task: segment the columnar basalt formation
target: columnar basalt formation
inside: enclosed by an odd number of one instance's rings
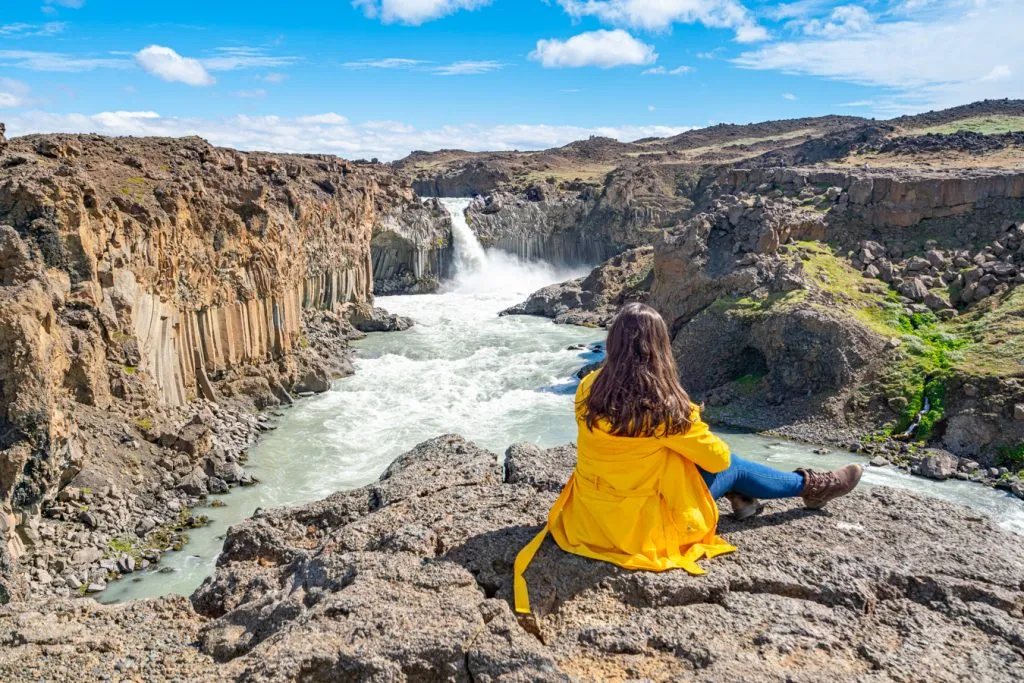
[[[374,232],[371,246],[375,293],[382,295],[402,293],[428,293],[436,290],[440,280],[452,276],[453,256],[451,217],[436,199],[427,199],[421,204],[412,203],[405,206],[401,212],[379,223]]]
[[[417,278],[437,280],[448,238],[447,223],[381,166],[354,164],[334,157],[248,153],[216,148],[199,139],[113,139],[85,134],[19,137],[0,149],[0,444],[0,511],[4,516],[4,542],[15,556],[38,542],[38,519],[61,489],[106,458],[123,458],[127,455],[97,453],[89,444],[95,431],[79,427],[90,419],[121,414],[126,435],[141,431],[140,440],[158,441],[161,421],[171,415],[191,416],[196,399],[216,404],[222,398],[259,407],[290,401],[291,392],[324,391],[332,377],[351,372],[343,347],[345,338],[355,333],[342,318],[310,318],[312,311],[371,311],[374,284],[372,238],[399,231],[410,242],[432,248],[390,256],[387,264],[396,270],[400,259],[420,259],[412,271]],[[199,478],[214,477],[212,464]]]

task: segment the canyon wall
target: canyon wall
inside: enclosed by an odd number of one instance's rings
[[[850,171],[782,168],[774,169],[730,169],[704,178],[695,197],[698,206],[692,218],[659,236],[655,250],[655,274],[650,299],[670,323],[682,379],[722,420],[758,429],[792,430],[793,435],[857,446],[866,433],[876,440],[891,437],[926,441],[987,465],[1012,464],[1024,437],[1024,350],[1017,344],[1024,308],[1018,287],[1024,282],[1024,174],[1014,171]]]
[[[574,184],[557,186],[549,182],[531,184],[523,192],[496,191],[473,201],[467,213],[471,226],[484,246],[502,249],[525,259],[540,259],[559,265],[596,264],[628,249],[650,244],[659,231],[676,225],[688,215],[693,205],[684,191],[673,187],[664,170],[648,168],[621,168],[609,173],[601,185]]]
[[[375,228],[371,243],[372,265],[375,293],[382,295],[404,293],[425,293],[435,291],[441,280],[453,274],[453,254],[451,218],[444,207],[435,199],[431,198],[421,203],[412,203],[405,206],[403,211],[380,222]]]
[[[316,354],[307,315],[315,310],[371,309],[374,283],[374,257],[393,272],[403,269],[426,281],[442,273],[450,227],[382,166],[350,163],[334,157],[247,153],[213,147],[201,139],[112,139],[88,134],[20,137],[0,145],[0,516],[8,550],[15,555],[39,540],[33,530],[43,507],[91,461],[124,456],[92,452],[87,443],[93,435],[79,425],[89,415],[120,415],[127,438],[197,399],[216,402],[221,394],[252,399],[258,406],[290,400],[288,393],[327,386],[330,376],[346,371],[339,353]],[[387,253],[371,249],[373,237],[391,234],[426,249]]]

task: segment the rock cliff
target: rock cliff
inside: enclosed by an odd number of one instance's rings
[[[94,531],[107,526],[103,511],[86,513],[87,501],[57,499],[63,489],[175,487],[195,495],[240,478],[221,469],[226,457],[244,457],[244,438],[228,448],[232,435],[220,433],[176,446],[174,435],[191,419],[208,431],[221,419],[200,405],[259,408],[291,401],[291,393],[326,390],[332,377],[351,372],[344,350],[345,339],[357,334],[345,321],[351,313],[372,317],[374,236],[399,235],[410,244],[433,246],[387,253],[379,259],[395,273],[409,260],[414,278],[435,279],[446,241],[445,222],[381,166],[352,164],[334,157],[246,153],[216,148],[199,139],[114,139],[84,134],[18,137],[0,149],[0,442],[0,530],[9,554],[47,552],[37,563],[43,584],[62,583],[70,561],[50,555],[39,525],[43,512]],[[110,511],[114,528],[131,527],[142,513],[131,497],[129,520]],[[190,457],[162,468],[156,464],[167,448]],[[85,543],[108,543],[102,534]]]
[[[450,435],[426,442],[398,459],[377,483],[296,509],[266,511],[230,531],[216,574],[191,598],[198,616],[177,598],[102,608],[89,602],[28,603],[0,608],[0,674],[9,679],[59,679],[69,669],[88,677],[129,675],[152,679],[280,681],[287,680],[648,680],[759,681],[963,680],[1012,681],[1024,663],[1024,555],[1016,539],[964,508],[884,488],[860,491],[818,513],[795,508],[791,502],[771,503],[763,517],[740,524],[723,515],[720,532],[740,550],[705,563],[708,574],[634,572],[563,553],[548,539],[527,573],[536,618],[517,619],[510,606],[512,564],[518,549],[532,537],[575,463],[571,446],[545,451],[524,443],[509,448],[503,468],[497,455]]]

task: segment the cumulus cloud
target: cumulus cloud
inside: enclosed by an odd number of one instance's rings
[[[791,93],[785,93],[781,96],[785,99],[791,101],[795,101],[798,99],[797,96]]]
[[[362,9],[367,17],[378,18],[385,23],[401,23],[413,25],[417,25],[463,10],[474,10],[489,4],[492,0],[353,0],[353,6]]]
[[[657,75],[680,76],[684,75],[693,71],[693,67],[687,66],[682,66],[672,69],[668,69],[663,66],[657,66],[643,71],[643,75]]]
[[[845,5],[834,8],[827,19],[812,19],[796,21],[792,24],[802,30],[805,35],[830,37],[835,38],[866,31],[872,28],[874,24],[874,18],[864,7],[857,5]]]
[[[135,56],[137,63],[146,71],[166,81],[183,83],[193,86],[209,86],[216,82],[199,60],[181,56],[171,48],[157,45],[152,45],[139,51]]]
[[[451,148],[474,150],[526,150],[550,148],[595,135],[610,137],[625,141],[654,136],[673,136],[692,128],[688,127],[657,125],[637,125],[598,127],[585,127],[538,124],[480,125],[453,125],[421,130],[402,122],[392,121],[371,121],[356,125],[337,113],[326,113],[294,118],[275,116],[235,116],[221,119],[162,117],[154,111],[119,111],[94,114],[60,114],[38,111],[31,111],[6,117],[11,136],[34,132],[91,132],[110,135],[201,136],[218,145],[240,148],[299,153],[332,153],[351,158],[377,158],[388,160],[402,157],[417,149],[432,150]]]
[[[602,68],[608,68],[626,65],[645,65],[655,62],[658,56],[653,47],[636,39],[624,30],[598,30],[579,34],[564,41],[556,39],[539,40],[534,51],[530,53],[529,58],[538,61],[546,68],[579,67],[595,66]]]
[[[987,0],[983,2],[955,0],[945,0],[943,12],[930,12],[912,20],[875,20],[854,32],[832,36],[821,35],[777,42],[756,50],[743,53],[733,62],[743,68],[780,71],[789,74],[814,76],[885,89],[889,93],[875,99],[876,111],[882,114],[895,114],[957,105],[984,98],[1024,98],[1024,81],[1012,75],[1024,72],[1024,51],[1011,48],[1020,44],[1020,26],[1024,25],[1024,4],[1014,0]]]
[[[0,108],[11,108],[24,106],[27,101],[29,91],[29,87],[25,84],[21,82],[10,78],[0,77]]]
[[[85,0],[44,0],[44,5],[56,5],[67,8],[78,9],[85,5]]]
[[[737,0],[558,0],[559,5],[573,18],[594,17],[608,24],[658,31],[666,31],[675,23],[701,23],[710,28],[733,29],[737,42],[755,42],[769,38],[767,30],[757,24],[756,18]]]

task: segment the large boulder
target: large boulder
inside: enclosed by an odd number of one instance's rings
[[[609,678],[732,680],[819,680],[824,677],[854,680],[864,675],[954,681],[970,674],[988,680],[1012,680],[1024,659],[1018,643],[1023,629],[1019,588],[1024,577],[1024,549],[992,523],[963,508],[890,489],[863,490],[818,512],[808,512],[791,502],[773,502],[764,516],[742,525],[722,516],[721,533],[739,547],[739,552],[705,563],[708,575],[633,572],[564,553],[548,540],[527,573],[536,619],[517,619],[510,608],[512,563],[518,550],[532,537],[573,466],[572,448],[546,450],[520,443],[508,450],[503,481],[496,456],[454,436],[425,442],[396,462],[378,483],[301,508],[266,512],[231,530],[216,576],[193,597],[198,610],[214,619],[202,632],[199,647],[236,675],[258,680],[346,677],[459,680],[559,680]]]
[[[793,681],[926,680],[1015,681],[1022,667],[1024,546],[973,510],[887,488],[862,489],[820,511],[804,511],[796,501],[770,502],[764,516],[740,524],[723,515],[718,529],[739,551],[704,563],[707,575],[636,572],[565,553],[547,539],[527,572],[534,617],[516,617],[511,608],[513,562],[520,548],[534,536],[574,465],[572,446],[545,450],[526,443],[509,448],[503,469],[498,456],[452,435],[423,443],[397,460],[376,483],[298,508],[263,511],[230,531],[215,574],[191,599],[197,614],[175,599],[103,607],[91,602],[24,603],[0,610],[0,679],[61,680],[72,669],[89,678],[122,677],[126,667],[143,679],[553,681],[608,679]]]

